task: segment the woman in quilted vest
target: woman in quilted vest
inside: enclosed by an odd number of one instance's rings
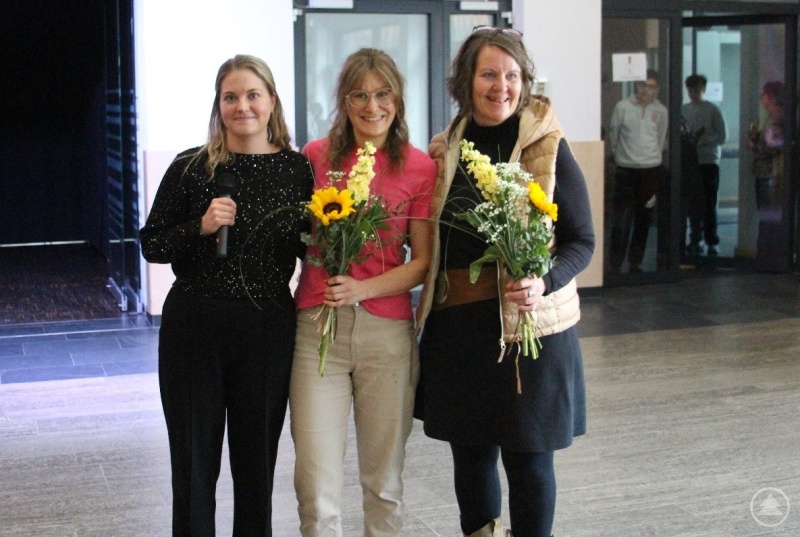
[[[557,490],[553,462],[554,451],[570,446],[574,437],[585,433],[585,393],[582,359],[575,327],[580,315],[575,276],[589,264],[595,244],[586,182],[570,150],[552,106],[545,97],[530,95],[534,79],[533,66],[518,31],[477,26],[461,47],[453,63],[448,89],[458,106],[458,114],[446,130],[433,138],[428,151],[438,166],[438,178],[431,210],[432,262],[416,315],[422,330],[420,351],[422,373],[415,414],[423,420],[426,435],[451,443],[461,528],[466,536],[551,536]],[[554,227],[553,266],[542,278],[528,277],[505,284],[495,264],[485,266],[478,281],[470,284],[468,265],[482,256],[487,244],[464,222],[453,216],[484,201],[459,157],[459,140],[474,141],[474,147],[494,162],[519,162],[558,207],[558,220]],[[519,312],[535,312],[541,348],[537,359],[521,355],[513,335]],[[497,463],[501,457],[508,480],[511,531],[503,533],[501,484]]]

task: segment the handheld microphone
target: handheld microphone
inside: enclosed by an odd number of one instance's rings
[[[228,172],[223,172],[218,175],[216,180],[217,184],[219,197],[232,198],[238,183],[238,177]],[[225,225],[218,229],[217,258],[223,258],[227,257],[227,248],[228,242],[229,226]]]

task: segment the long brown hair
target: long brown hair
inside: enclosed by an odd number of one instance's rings
[[[458,113],[452,124],[456,124],[463,119],[471,116],[473,111],[472,92],[478,57],[481,50],[487,46],[494,46],[500,48],[512,57],[520,67],[522,87],[516,113],[520,111],[530,103],[532,89],[535,77],[535,69],[522,40],[521,34],[497,28],[480,28],[473,32],[462,44],[452,63],[451,74],[447,80],[447,89],[458,108]]]
[[[248,69],[263,81],[270,96],[275,98],[275,103],[268,123],[267,134],[267,140],[280,149],[286,149],[291,147],[291,141],[288,128],[286,124],[280,98],[277,92],[274,77],[266,62],[255,56],[239,54],[229,59],[222,64],[218,71],[215,84],[215,95],[209,122],[208,139],[207,143],[196,152],[189,164],[197,160],[204,155],[208,156],[204,167],[211,180],[218,165],[228,163],[232,156],[227,146],[226,138],[227,130],[221,118],[220,101],[221,84],[227,75],[236,70]]]
[[[409,141],[408,127],[405,118],[404,92],[405,82],[393,59],[383,51],[372,48],[363,48],[349,55],[344,64],[338,79],[335,93],[337,105],[331,128],[327,135],[329,142],[326,158],[331,169],[338,169],[348,154],[357,145],[352,125],[347,113],[347,94],[360,87],[368,73],[372,72],[382,78],[391,89],[394,95],[396,112],[395,117],[389,129],[385,147],[390,162],[393,168],[398,169],[403,166],[403,152]]]

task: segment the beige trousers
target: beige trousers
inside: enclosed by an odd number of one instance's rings
[[[339,308],[335,342],[329,347],[324,377],[316,372],[319,363],[317,322],[311,318],[317,308],[298,312],[297,338],[290,387],[291,431],[296,450],[295,483],[300,519],[300,533],[305,537],[343,537],[341,505],[350,408],[353,407],[360,483],[362,488],[365,537],[399,536],[402,528],[403,492],[402,474],[405,456],[405,444],[411,431],[414,394],[419,374],[418,350],[412,321],[387,319],[372,315],[359,305]]]

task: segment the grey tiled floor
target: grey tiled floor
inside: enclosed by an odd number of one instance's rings
[[[150,325],[145,316],[130,316],[125,314],[116,319],[70,322],[12,325],[0,326],[0,384],[124,375],[136,373],[157,372],[157,345],[158,331]]]
[[[559,537],[610,536],[727,537],[800,534],[800,285],[796,276],[748,275],[690,279],[671,284],[609,289],[584,294],[580,330],[588,389],[589,432],[556,456],[559,493],[554,533]],[[136,368],[154,367],[158,334],[154,328],[129,326],[119,320],[101,328],[68,333],[3,335],[0,339],[0,501],[0,536],[112,536],[169,535],[170,495],[168,452],[155,372]],[[406,486],[407,515],[404,536],[459,536],[448,446],[425,437],[417,421],[407,447]],[[292,482],[293,450],[286,423],[276,477],[274,535],[297,537],[297,514]],[[346,461],[345,536],[360,536],[360,497],[353,441]],[[232,484],[225,464],[218,490],[218,535],[230,535]],[[23,371],[58,367],[94,372],[84,378],[64,374],[63,380],[22,379]],[[778,510],[767,509],[764,492],[753,505],[761,525],[750,512],[754,494],[772,487]],[[771,528],[787,511],[781,492],[791,501],[785,521]]]

